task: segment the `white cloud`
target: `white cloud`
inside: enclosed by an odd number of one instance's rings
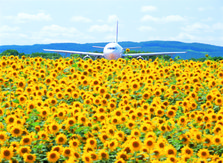
[[[167,16],[163,18],[162,19],[167,22],[180,21],[182,21],[186,19],[179,15],[170,15],[168,16]]]
[[[199,39],[195,36],[188,33],[183,32],[182,31],[179,35],[172,39],[179,40],[191,40],[189,41],[193,40],[191,41],[197,40]]]
[[[32,15],[33,14],[23,13],[19,13],[15,16],[8,16],[5,18],[10,19],[11,19],[15,21],[16,22],[23,23],[27,21],[48,21],[52,20],[51,16],[49,14],[41,13],[34,14]]]
[[[142,17],[141,20],[142,21],[146,22],[147,21],[162,22],[169,22],[184,21],[185,19],[185,18],[179,15],[171,15],[159,18],[160,17],[155,17],[150,15],[146,15]]]
[[[214,30],[223,30],[223,23],[217,23],[212,26]]]
[[[213,18],[212,17],[209,17],[202,19],[202,21],[207,22],[209,22],[213,20]]]
[[[196,22],[198,23],[191,24],[186,26],[182,28],[184,30],[182,31],[191,32],[210,32],[211,30],[210,26],[202,23]]]
[[[61,26],[54,24],[53,25],[45,26],[39,31],[35,32],[29,39],[32,41],[30,42],[39,43],[47,43],[64,42],[83,42],[83,40],[88,40],[92,39],[92,37],[88,35],[81,32],[75,28],[73,27],[69,27]]]
[[[54,36],[52,37],[56,36],[71,37],[72,37],[77,34],[79,34],[79,32],[76,28],[72,27],[68,28],[70,27],[64,27],[57,25],[51,25],[49,26],[45,26],[42,28],[40,33],[48,36]]]
[[[142,26],[137,29],[142,32],[148,31],[152,31],[155,30],[155,29],[149,26]]]
[[[19,27],[11,27],[7,25],[2,26],[0,28],[0,32],[14,32],[20,29]]]
[[[144,12],[152,11],[156,11],[158,9],[154,6],[143,6],[142,8],[141,6],[141,11]]]
[[[118,20],[119,20],[117,15],[109,15],[108,18],[108,23],[113,23],[117,21]]]
[[[86,17],[80,16],[73,16],[71,19],[71,21],[78,22],[82,22],[87,23],[92,22],[92,20]]]
[[[154,17],[150,15],[146,15],[140,19],[142,20],[140,21],[159,21],[160,19],[156,17]]]
[[[199,6],[198,11],[204,11],[207,10],[203,7],[200,7]]]
[[[106,24],[102,25],[92,25],[89,29],[88,31],[91,32],[110,32],[114,31],[114,30],[113,26],[110,26]]]

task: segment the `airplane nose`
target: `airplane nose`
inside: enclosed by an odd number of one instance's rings
[[[114,53],[110,53],[108,57],[109,60],[115,60],[117,58],[115,54]]]

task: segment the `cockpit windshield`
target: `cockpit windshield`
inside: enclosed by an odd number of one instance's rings
[[[116,47],[108,47],[108,49],[112,50],[116,50]]]

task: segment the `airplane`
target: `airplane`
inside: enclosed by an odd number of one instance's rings
[[[63,50],[45,49],[42,50],[46,51],[61,53],[67,53],[74,54],[87,55],[82,59],[88,58],[92,58],[89,56],[95,56],[96,58],[101,57],[103,57],[109,60],[116,60],[120,58],[131,56],[132,57],[137,57],[137,59],[145,59],[141,56],[149,56],[166,55],[178,54],[187,53],[185,52],[165,52],[147,53],[138,53],[124,54],[124,51],[128,52],[130,49],[139,48],[141,47],[136,47],[122,48],[118,43],[118,22],[117,20],[116,31],[116,37],[115,42],[108,43],[105,47],[98,46],[94,46],[92,47],[99,48],[103,48],[103,53],[85,52],[77,51]]]

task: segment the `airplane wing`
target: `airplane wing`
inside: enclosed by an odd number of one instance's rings
[[[145,56],[150,56],[163,55],[167,55],[178,54],[182,54],[187,52],[157,52],[155,53],[133,53],[123,55],[125,56],[130,56],[134,57]]]
[[[43,49],[44,51],[48,51],[62,53],[78,54],[88,55],[95,56],[103,56],[103,53],[99,53],[87,52],[73,51],[65,50],[59,50],[47,49]]]

